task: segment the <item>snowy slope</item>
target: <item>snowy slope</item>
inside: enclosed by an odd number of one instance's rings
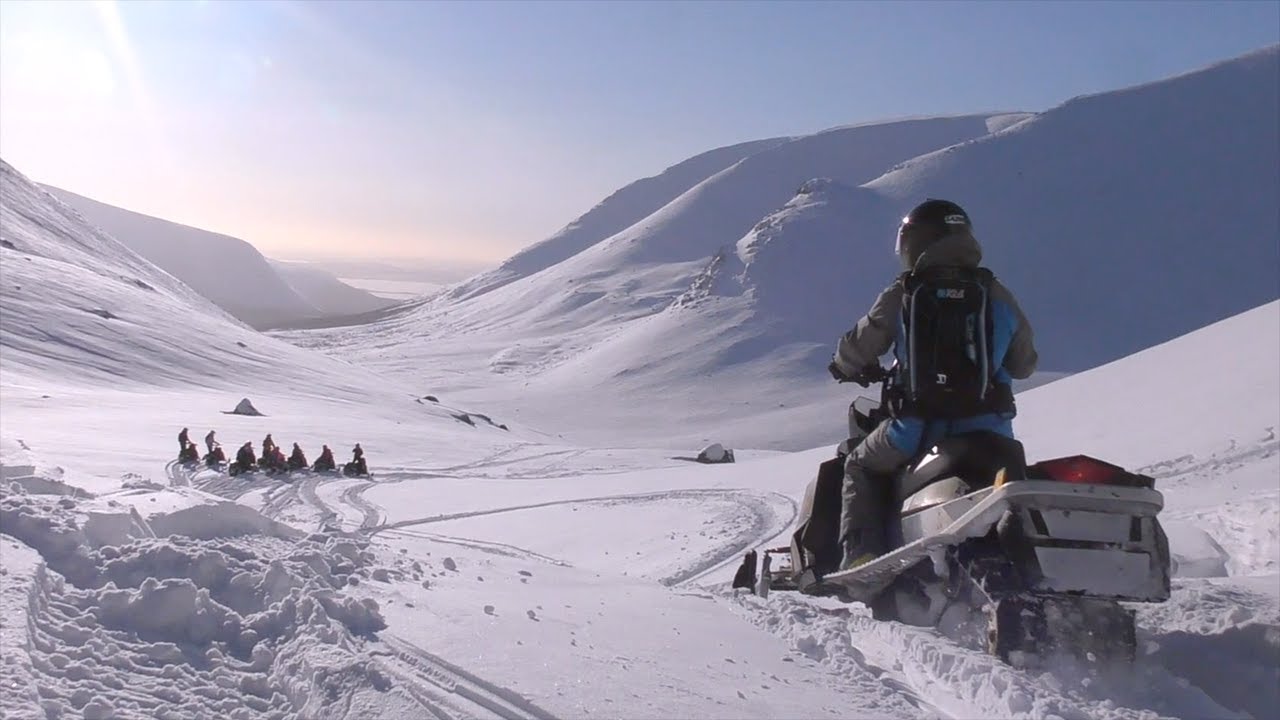
[[[601,324],[615,325],[619,319],[648,316],[666,306],[683,291],[721,247],[734,243],[765,215],[783,205],[803,182],[815,176],[833,177],[855,185],[875,178],[897,163],[932,150],[986,134],[988,117],[976,115],[877,123],[829,130],[766,147],[701,181],[648,216],[556,264],[482,296],[445,306],[452,317],[460,315],[477,327],[521,330],[532,325],[540,331],[572,328],[578,330]]]
[[[362,368],[261,335],[238,322],[173,276],[148,262],[9,166],[0,163],[0,247],[0,370],[7,381],[34,390],[110,387],[156,389],[181,392],[194,388],[218,388],[224,409],[229,410],[242,395],[257,391],[267,396],[309,395],[308,386],[320,386],[334,400],[349,401],[374,396],[412,403],[413,389],[398,390]],[[447,417],[445,411],[413,404],[413,408]]]
[[[1075,100],[993,134],[915,159],[861,188],[838,182],[814,182],[739,239],[730,253],[704,255],[705,272],[689,285],[685,307],[706,296],[731,297],[746,322],[717,323],[734,352],[728,355],[699,354],[701,362],[732,372],[775,347],[787,355],[793,342],[827,345],[865,309],[898,269],[890,250],[897,218],[924,196],[956,197],[972,213],[990,265],[1013,288],[1036,326],[1045,369],[1075,371],[1116,358],[1280,296],[1280,144],[1275,128],[1280,125],[1280,47],[1221,65],[1159,83]],[[662,365],[693,337],[705,342],[709,328],[686,312],[691,328],[674,321],[660,338],[639,322],[625,332],[645,332],[645,341],[632,343],[632,366]],[[1196,108],[1233,107],[1230,121]],[[637,262],[628,251],[615,258],[619,266]],[[804,369],[779,364],[778,372],[798,374]],[[721,303],[709,301],[709,313],[724,313]],[[604,365],[584,356],[582,366]]]
[[[919,158],[867,185],[886,205],[883,213],[861,226],[859,234],[879,232],[896,214],[925,195],[955,198],[973,215],[991,265],[1013,286],[1042,331],[1042,355],[1053,368],[1077,370],[1127,354],[1280,297],[1280,133],[1280,46],[1273,46],[1202,70],[1129,89],[1078,98],[992,136]]]
[[[58,188],[43,186],[46,190],[77,211],[91,224],[103,229],[139,255],[178,278],[195,290],[236,317],[255,327],[263,327],[298,319],[310,318],[323,314],[287,282],[251,244],[239,239],[144,215],[95,201]]]
[[[374,311],[393,305],[395,301],[390,301],[349,285],[312,263],[290,262],[269,260],[269,264],[302,299],[325,316],[343,316]]]
[[[449,289],[449,298],[464,299],[487,292],[556,264],[627,228],[656,211],[698,183],[750,155],[786,142],[784,138],[774,138],[719,148],[690,158],[653,177],[644,178],[619,189],[554,235],[517,253],[493,270],[482,273]]]

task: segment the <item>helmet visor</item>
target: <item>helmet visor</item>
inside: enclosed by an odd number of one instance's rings
[[[904,233],[908,227],[909,223],[909,217],[904,217],[901,222],[896,234],[894,250],[895,254],[901,256],[904,250]]]

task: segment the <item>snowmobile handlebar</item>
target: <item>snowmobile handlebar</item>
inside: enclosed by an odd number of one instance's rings
[[[878,365],[874,365],[863,369],[852,376],[843,375],[839,378],[837,378],[839,383],[855,383],[863,387],[868,387],[872,384],[882,382],[889,378],[889,371]]]

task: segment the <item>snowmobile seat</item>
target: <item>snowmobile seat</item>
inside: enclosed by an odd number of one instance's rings
[[[962,477],[972,491],[993,485],[997,471],[1004,469],[1011,479],[1024,475],[1026,466],[1024,449],[1021,442],[993,432],[981,431],[946,437],[924,455],[909,465],[895,483],[895,502],[899,505],[908,498],[934,482],[949,477]]]

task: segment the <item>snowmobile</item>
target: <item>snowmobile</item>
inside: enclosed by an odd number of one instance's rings
[[[366,477],[370,475],[364,455],[364,453],[358,442],[353,450],[353,457],[351,461],[344,464],[342,470],[343,475],[349,477]]]
[[[207,468],[212,469],[219,470],[227,464],[227,459],[225,454],[220,445],[215,445],[212,451],[205,455],[204,460]]]
[[[199,463],[201,458],[197,448],[194,444],[189,443],[179,452],[178,463],[186,465],[191,465]]]
[[[281,451],[277,448],[272,448],[271,452],[263,455],[259,462],[260,469],[269,475],[282,474],[287,474],[289,471],[287,460]]]
[[[764,557],[781,556],[778,569],[767,571],[767,590],[789,590],[869,605],[876,620],[895,620],[915,626],[976,629],[987,650],[1010,664],[1027,664],[1050,652],[1132,661],[1136,650],[1134,613],[1120,602],[1160,603],[1170,597],[1170,556],[1167,539],[1157,517],[1164,504],[1152,478],[1088,456],[1060,457],[1027,465],[1021,443],[996,433],[979,432],[949,436],[916,457],[893,478],[885,529],[886,554],[853,569],[840,571],[839,529],[844,462],[849,451],[888,416],[886,394],[880,403],[860,397],[849,408],[849,436],[806,489],[798,525],[788,548],[766,549]],[[889,391],[888,373],[881,373],[882,394]]]
[[[256,464],[251,464],[246,467],[240,463],[236,462],[229,465],[228,470],[229,475],[233,477],[242,474],[255,473],[259,471],[259,466]]]

